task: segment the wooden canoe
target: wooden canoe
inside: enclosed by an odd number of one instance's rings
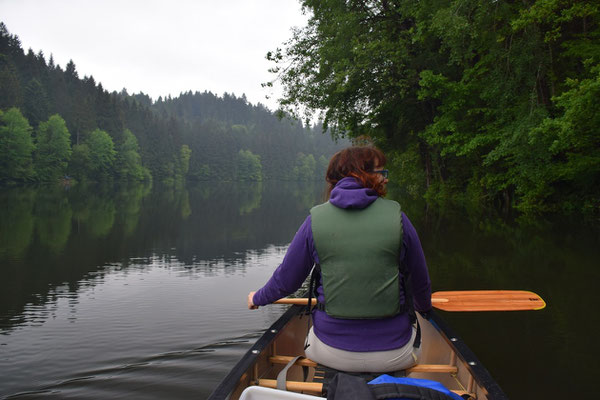
[[[470,397],[477,400],[507,400],[506,396],[485,368],[466,345],[435,312],[431,312],[428,321],[419,316],[422,333],[422,352],[418,365],[406,371],[406,376],[439,381],[451,390],[466,398]],[[289,308],[272,326],[268,328],[252,347],[232,369],[210,396],[208,400],[238,400],[245,388],[255,385],[274,387],[277,376],[291,358],[303,354],[303,347],[308,328],[307,315],[301,315],[303,307],[295,304]],[[288,369],[287,382],[288,390],[321,397],[321,385],[314,376],[315,372],[314,364],[309,360],[303,360]],[[300,363],[309,367],[308,378],[304,381],[304,371]]]

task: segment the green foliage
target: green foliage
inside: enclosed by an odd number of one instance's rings
[[[248,181],[262,181],[262,167],[261,160],[260,156],[254,154],[249,150],[240,150],[237,157],[236,172],[236,176],[237,180]]]
[[[559,198],[566,207],[572,207],[576,202],[591,210],[600,208],[600,142],[600,65],[591,68],[591,78],[581,80],[569,79],[566,83],[570,89],[554,99],[556,104],[564,112],[557,118],[547,118],[537,127],[531,130],[529,142],[544,150],[547,161],[551,163],[551,168],[545,168],[536,175],[536,185],[542,189],[535,192],[527,191],[524,195],[524,204],[530,207],[537,206],[549,197]],[[574,191],[562,191],[566,187],[574,189]],[[585,198],[581,199],[576,197],[585,194]]]
[[[179,168],[178,173],[182,178],[184,177],[188,174],[189,170],[190,160],[192,152],[188,145],[182,145],[180,150],[179,157]]]
[[[266,55],[274,64],[272,70],[285,88],[280,104],[284,112],[308,118],[320,113],[328,127],[338,136],[368,135],[390,155],[392,177],[400,180],[410,192],[427,192],[428,199],[471,198],[467,201],[503,204],[528,211],[583,207],[598,211],[598,144],[597,105],[600,99],[596,88],[600,51],[600,4],[592,0],[572,1],[536,0],[531,2],[414,0],[401,2],[373,1],[303,0],[302,6],[310,17],[307,26],[296,31],[285,47]]]
[[[79,179],[83,179],[87,176],[86,171],[89,164],[90,166],[90,152],[89,147],[85,144],[75,144],[72,148],[72,154],[71,159],[69,163],[68,168],[69,175]]]
[[[5,112],[0,111],[0,182],[8,182],[15,181],[20,182],[33,180],[34,176],[34,172],[32,158],[32,154],[35,148],[31,135],[32,129],[27,120],[17,108],[12,108]]]
[[[72,162],[70,166],[70,170],[73,175],[81,178],[85,178],[93,180],[105,180],[111,177],[112,175],[116,154],[112,138],[104,130],[96,129],[89,134],[81,145],[77,145],[73,146],[73,151]]]
[[[70,140],[70,135],[65,122],[57,113],[46,121],[39,124],[36,135],[36,150],[34,154],[34,162],[38,180],[45,181],[51,181],[56,179],[65,174],[72,152]]]
[[[129,130],[125,129],[122,136],[121,141],[118,145],[115,163],[115,168],[120,178],[125,180],[140,181],[144,180],[148,175],[147,169],[142,166],[141,159],[139,152],[139,147],[137,139],[133,133]]]
[[[317,169],[316,176],[323,179],[325,178],[327,170],[329,164],[329,160],[323,155],[321,155],[317,161]]]
[[[387,155],[390,166],[390,179],[394,184],[403,188],[410,196],[415,197],[424,192],[425,186],[426,172],[420,167],[420,156],[417,144],[413,143],[402,151],[389,151]]]
[[[306,155],[302,153],[298,153],[292,175],[295,180],[303,181],[314,180],[316,177],[316,168],[317,164],[315,159],[313,155],[311,154]],[[322,179],[322,176],[317,178]]]

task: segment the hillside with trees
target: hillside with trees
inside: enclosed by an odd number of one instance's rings
[[[329,158],[340,146],[319,128],[311,129],[289,119],[282,120],[261,104],[251,105],[246,98],[225,93],[222,97],[209,92],[182,93],[178,98],[159,98],[155,101],[143,93],[129,95],[126,90],[109,93],[91,76],[80,77],[72,60],[63,68],[41,52],[35,53],[31,49],[25,53],[17,36],[10,33],[4,23],[0,24],[0,185],[34,182],[52,182],[66,176],[88,181],[102,181],[113,180],[138,181],[154,179],[167,182],[175,182],[185,179],[208,180],[212,179],[254,181],[265,179],[306,180],[322,179]]]
[[[463,202],[490,203],[531,211],[584,210],[596,212],[600,209],[600,2],[593,0],[567,1],[536,0],[518,1],[444,1],[434,0],[382,1],[303,0],[302,5],[310,19],[282,48],[269,53],[276,76],[286,88],[280,103],[285,111],[308,117],[322,112],[325,127],[341,134],[355,136],[367,133],[392,157],[392,177],[414,193],[425,194],[429,200],[456,199]]]

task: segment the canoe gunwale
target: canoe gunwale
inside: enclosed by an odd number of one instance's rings
[[[225,400],[233,391],[237,385],[241,377],[258,359],[261,352],[268,347],[278,334],[294,316],[300,314],[305,307],[297,305],[293,305],[264,332],[261,336],[236,364],[229,373],[225,376],[221,382],[208,398],[208,400]]]
[[[483,388],[487,391],[488,400],[508,400],[508,398],[494,379],[489,372],[479,360],[468,346],[440,316],[433,310],[428,313],[428,320],[438,331],[442,333],[442,337],[447,340],[449,344],[455,351],[458,357],[464,361],[467,367],[471,372],[475,381]]]
[[[303,306],[293,305],[278,319],[273,323],[243,356],[223,379],[208,398],[208,400],[227,400],[238,384],[242,376],[258,359],[262,351],[266,349],[291,319],[301,313],[306,308]],[[488,400],[508,400],[508,398],[491,375],[467,345],[433,309],[428,315],[428,320],[454,350],[458,357],[463,360],[479,386],[485,389]]]

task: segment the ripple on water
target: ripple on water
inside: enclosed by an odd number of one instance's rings
[[[35,391],[21,392],[7,398],[14,399],[56,398],[65,399],[134,398],[155,399],[175,399],[206,398],[237,361],[250,347],[260,331],[234,338],[226,339],[198,347],[164,353],[125,363],[118,363],[99,369],[81,372],[61,381]]]

